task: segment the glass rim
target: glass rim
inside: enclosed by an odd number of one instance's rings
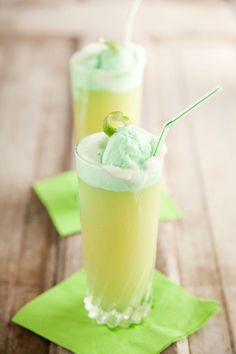
[[[99,163],[99,159],[94,159],[89,157],[87,158],[83,151],[79,151],[79,146],[83,140],[83,138],[80,142],[75,145],[74,151],[76,162],[76,169],[78,177],[88,184],[94,187],[107,190],[116,191],[133,191],[137,190],[144,189],[153,184],[160,181],[162,173],[163,158],[165,154],[165,150],[160,156],[156,157],[157,159],[155,164],[147,165],[147,169],[142,170],[138,171],[136,168],[117,170],[113,168],[115,166],[105,165]],[[88,136],[84,138],[85,140]],[[93,134],[89,135],[92,136]]]
[[[82,65],[73,61],[73,55],[70,61],[70,64],[71,70],[75,69],[80,71],[86,74],[93,74],[91,73],[101,74],[105,76],[114,77],[119,76],[123,76],[127,75],[128,76],[133,74],[137,72],[143,72],[146,66],[146,62],[141,65],[137,65],[134,67],[129,69],[117,70],[113,70],[109,71],[104,69],[98,68],[94,68],[92,71],[86,68]]]
[[[99,168],[105,167],[104,166],[104,165],[91,161],[90,161],[79,154],[78,149],[78,148],[82,140],[87,138],[87,137],[95,134],[99,134],[102,132],[97,132],[86,136],[80,140],[80,142],[76,143],[74,148],[74,152],[75,156],[83,162],[92,167]],[[159,160],[163,160],[167,152],[167,147],[166,143],[164,143],[161,151],[160,155],[154,157],[157,158]]]
[[[90,161],[87,159],[86,159],[79,154],[78,150],[78,146],[79,146],[81,141],[88,136],[84,136],[86,137],[82,138],[80,142],[75,144],[74,153],[76,157],[76,158],[80,159],[83,163],[85,163],[90,166],[92,167],[96,167],[100,168],[100,165],[95,163],[96,162]],[[101,166],[103,166],[102,163]],[[96,134],[98,133],[93,133]],[[94,134],[89,134],[92,135]]]

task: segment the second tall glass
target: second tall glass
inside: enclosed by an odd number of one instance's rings
[[[141,46],[133,45],[130,50],[121,50],[121,53],[107,49],[104,44],[94,43],[86,47],[72,56],[70,63],[72,94],[74,117],[75,136],[78,143],[84,137],[88,135],[99,131],[101,127],[103,118],[111,111],[124,111],[131,118],[132,122],[139,125],[140,121],[142,98],[143,75],[145,64],[145,54],[144,50]],[[126,56],[130,51],[135,59],[133,63],[130,63],[130,57]],[[98,62],[103,60],[102,65]],[[129,59],[128,68],[126,64]]]

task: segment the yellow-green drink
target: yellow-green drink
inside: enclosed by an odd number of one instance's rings
[[[154,136],[135,126],[119,127],[117,132],[109,138],[103,133],[94,134],[84,138],[77,147],[77,166],[79,181],[79,194],[81,214],[84,265],[86,273],[88,294],[85,299],[85,305],[90,317],[95,318],[98,323],[104,323],[111,327],[119,326],[124,327],[128,326],[132,323],[139,323],[148,313],[151,305],[152,285],[152,278],[155,261],[159,206],[159,183],[162,166],[162,156],[156,157],[151,157],[153,147],[156,140]]]
[[[101,124],[103,119],[110,111],[119,110],[126,112],[135,124],[139,124],[141,112],[142,94],[143,72],[145,64],[145,55],[144,50],[141,46],[131,45],[128,47],[112,46],[108,43],[94,43],[89,45],[82,50],[74,54],[71,59],[70,64],[74,118],[75,133],[77,142],[87,135],[100,131]]]

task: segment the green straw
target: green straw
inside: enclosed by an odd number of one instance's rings
[[[216,86],[214,89],[209,92],[203,97],[198,100],[192,105],[188,107],[184,110],[179,113],[179,114],[168,121],[164,124],[162,128],[156,145],[154,149],[153,150],[153,156],[157,156],[166,138],[168,132],[171,126],[177,121],[181,118],[186,115],[194,109],[199,105],[222,89],[220,86]]]

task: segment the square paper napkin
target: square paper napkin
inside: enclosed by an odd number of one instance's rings
[[[81,231],[80,219],[80,214],[78,196],[78,184],[76,174],[74,171],[69,171],[67,172],[61,173],[54,177],[38,181],[33,184],[33,189],[36,194],[40,200],[47,210],[50,217],[54,225],[60,236],[68,236],[77,233]]]
[[[97,325],[95,321],[88,318],[83,303],[83,299],[85,292],[85,275],[83,270],[76,273],[38,297],[23,307],[13,318],[14,322],[63,347],[75,353],[82,354],[100,354],[109,353],[118,354],[122,353],[137,354],[157,354],[173,343],[191,334],[204,325],[211,316],[217,312],[219,306],[215,301],[203,300],[193,296],[159,272],[155,272],[154,285],[153,307],[149,315],[141,325],[131,327],[127,329],[110,329],[105,326]]]
[[[51,219],[60,236],[68,236],[77,233],[81,231],[80,220],[80,213],[78,199],[78,189],[76,172],[72,171],[68,171],[60,174],[54,177],[35,182],[33,186],[33,189],[42,203],[46,208]],[[161,197],[160,220],[174,220],[180,218],[180,212],[170,197],[163,192],[161,192]]]

